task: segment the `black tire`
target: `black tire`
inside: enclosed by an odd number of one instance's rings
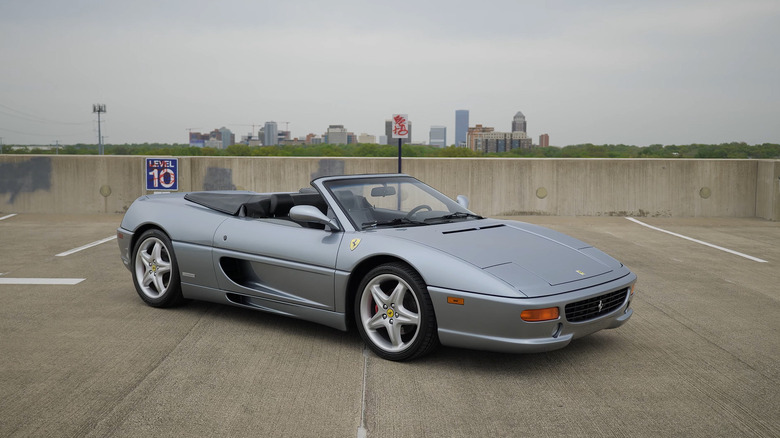
[[[141,299],[151,306],[156,307],[171,307],[181,304],[183,300],[179,270],[172,244],[168,236],[160,230],[150,229],[141,234],[133,249],[133,265],[132,274],[134,286]]]
[[[415,359],[431,352],[439,345],[437,327],[433,306],[424,281],[414,269],[403,263],[387,263],[372,269],[361,281],[354,302],[354,314],[359,333],[370,349],[378,356],[387,360],[400,361]]]

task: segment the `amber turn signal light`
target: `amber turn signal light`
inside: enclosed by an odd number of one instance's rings
[[[522,320],[529,322],[538,322],[543,321],[554,320],[559,318],[559,309],[556,307],[552,307],[550,308],[538,309],[534,309],[524,310],[520,315]]]
[[[463,305],[466,303],[465,302],[464,298],[452,297],[447,297],[447,302],[450,304]]]

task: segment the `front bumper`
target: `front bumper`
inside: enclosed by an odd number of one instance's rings
[[[132,245],[133,237],[134,233],[120,227],[117,230],[117,241],[119,248],[120,252],[120,256],[124,265],[128,270],[132,270],[131,257]]]
[[[636,282],[636,275],[631,275],[596,287],[540,298],[520,299],[491,296],[433,287],[428,288],[435,309],[439,339],[442,345],[461,348],[516,353],[543,352],[563,348],[573,340],[602,330],[616,328],[622,325],[632,316],[631,301],[633,296],[628,292],[622,303],[612,311],[582,322],[567,321],[565,310],[566,305],[630,287]],[[540,322],[525,322],[520,317],[521,311],[529,309],[537,309],[557,306],[560,311],[559,319]],[[461,298],[463,304],[448,304],[448,297]]]

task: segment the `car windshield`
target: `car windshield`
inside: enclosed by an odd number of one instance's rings
[[[356,229],[362,230],[375,228],[421,226],[456,221],[482,219],[459,204],[427,185],[411,177],[405,176],[389,176],[327,181],[325,185],[338,202],[341,208],[349,217]]]

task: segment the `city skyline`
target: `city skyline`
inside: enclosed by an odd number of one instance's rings
[[[101,115],[105,143],[181,143],[188,130],[205,131],[224,126],[240,137],[273,119],[296,137],[323,132],[330,124],[343,124],[352,132],[382,136],[382,122],[395,113],[406,113],[416,128],[412,140],[424,143],[432,126],[447,126],[447,145],[455,144],[454,110],[469,109],[469,125],[482,124],[507,133],[518,109],[529,117],[529,137],[549,133],[555,146],[584,143],[637,145],[745,142],[752,144],[780,141],[780,124],[776,123],[780,64],[775,48],[780,42],[780,2],[755,0],[739,2],[689,0],[685,2],[564,1],[556,4],[491,0],[476,5],[441,1],[382,4],[353,0],[301,5],[293,2],[150,2],[69,2],[43,1],[0,3],[0,50],[5,66],[0,72],[0,137],[4,144],[97,143],[97,124],[91,105],[106,104],[107,112]]]
[[[327,129],[321,136],[315,133],[309,133],[304,136],[291,136],[289,131],[277,131],[277,123],[273,121],[266,122],[260,130],[241,137],[241,143],[253,146],[267,146],[301,144],[318,144],[322,143],[339,144],[366,143],[384,144],[396,144],[396,140],[392,138],[392,120],[385,120],[385,135],[380,137],[379,143],[375,135],[364,133],[357,135],[350,131],[343,125],[329,125]],[[533,146],[531,140],[526,134],[526,117],[519,111],[513,116],[511,134],[524,134],[520,136],[497,137],[493,136],[486,140],[490,142],[498,139],[500,144],[494,144],[484,150],[494,152],[514,149],[519,147],[528,148]],[[235,140],[235,135],[225,127],[206,134],[190,130],[189,135],[189,146],[203,147],[207,145],[215,148],[215,140],[220,140],[221,144],[217,149],[223,149],[229,146],[222,141],[228,135]],[[427,141],[413,141],[405,138],[402,143],[425,144],[442,148],[450,146],[457,146],[459,134],[455,134],[456,139],[454,145],[446,143],[447,135],[447,127],[442,125],[434,125],[430,127]],[[467,130],[467,134],[471,132],[473,128],[468,126],[468,110],[456,110],[456,132],[462,127]],[[474,150],[473,141],[465,142],[459,147],[469,147]],[[543,145],[549,145],[549,134],[542,134],[546,140]],[[413,130],[411,121],[408,125],[410,137]],[[489,127],[491,133],[495,128]],[[477,125],[477,129],[481,129],[481,125]],[[495,135],[502,134],[496,131]]]

